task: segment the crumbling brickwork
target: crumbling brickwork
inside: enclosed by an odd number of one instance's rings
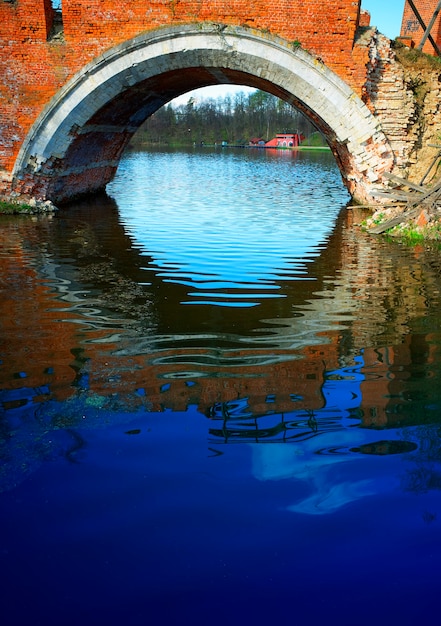
[[[369,50],[368,77],[364,99],[372,112],[378,118],[394,152],[395,170],[398,175],[416,182],[420,182],[437,152],[433,146],[440,143],[441,131],[441,91],[440,72],[435,65],[425,61],[424,54],[418,63],[400,61],[400,50],[395,51],[389,39],[378,33],[370,40]]]

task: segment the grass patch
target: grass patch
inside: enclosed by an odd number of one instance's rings
[[[441,222],[437,221],[422,227],[415,226],[411,224],[402,224],[395,227],[386,232],[386,236],[391,239],[398,239],[407,245],[412,246],[423,245],[432,245],[439,249],[441,246]]]
[[[16,214],[27,214],[35,212],[30,205],[22,203],[17,203],[6,201],[0,200],[0,214],[5,214],[9,215]]]
[[[384,213],[380,213],[374,217],[376,218],[372,220],[373,224],[377,225],[381,224],[384,220],[385,219],[385,215]]]
[[[399,231],[399,235],[401,239],[411,246],[416,245],[423,243],[426,239],[422,233],[411,228],[406,228]],[[395,231],[392,229],[391,234]]]
[[[301,147],[327,148],[329,148],[327,143],[322,134],[318,131],[311,133],[311,135],[301,143]]]
[[[417,49],[408,47],[396,40],[392,42],[392,46],[396,54],[397,60],[405,67],[415,70],[427,69],[437,71],[441,70],[441,58],[426,54]]]
[[[0,214],[9,215],[26,215],[47,214],[54,213],[57,209],[53,203],[49,200],[44,201],[33,198],[29,198],[29,202],[21,201],[18,199],[6,199],[4,196],[2,201],[0,198]]]

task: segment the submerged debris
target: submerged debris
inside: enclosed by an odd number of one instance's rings
[[[396,236],[407,234],[411,230],[422,237],[430,239],[441,239],[441,178],[427,185],[425,181],[433,167],[438,164],[441,157],[441,146],[432,146],[437,148],[437,153],[429,169],[419,184],[392,174],[384,174],[385,178],[389,180],[390,187],[373,191],[376,197],[384,198],[388,201],[375,212],[367,222],[367,230],[373,234],[387,233]]]

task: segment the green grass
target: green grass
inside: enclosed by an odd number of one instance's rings
[[[0,201],[0,214],[6,214],[10,215],[15,214],[28,214],[33,212],[32,206],[22,203],[17,203],[6,201]]]
[[[32,215],[53,213],[57,208],[49,201],[42,201],[31,199],[29,203],[22,201],[11,199],[2,198],[4,200],[0,200],[0,214],[7,215]]]
[[[328,143],[327,145],[326,141],[321,134],[321,133],[317,131],[311,134],[308,138],[303,141],[301,145],[302,147],[329,148]]]
[[[441,222],[436,222],[423,227],[416,227],[410,224],[397,226],[386,232],[386,237],[388,234],[390,238],[399,239],[404,243],[410,246],[422,245],[420,244],[436,246],[438,249],[441,245]]]
[[[380,213],[374,220],[373,218],[373,222],[376,226],[377,225],[381,224],[384,220],[385,216],[384,213]]]
[[[416,70],[426,69],[438,71],[441,69],[441,58],[426,54],[416,48],[410,48],[396,40],[392,44],[399,62],[404,66]]]

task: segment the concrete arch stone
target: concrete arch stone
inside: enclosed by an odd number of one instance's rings
[[[174,97],[198,87],[223,83],[239,83],[266,90],[290,102],[307,115],[325,135],[338,163],[343,180],[352,196],[361,202],[369,199],[372,188],[381,178],[381,173],[392,170],[393,158],[391,148],[378,120],[349,86],[321,62],[306,51],[282,39],[248,28],[203,23],[167,27],[148,32],[111,49],[82,69],[57,93],[31,128],[16,161],[13,174],[15,189],[42,198],[60,202],[105,188],[116,172],[121,154],[133,134],[144,120]]]

